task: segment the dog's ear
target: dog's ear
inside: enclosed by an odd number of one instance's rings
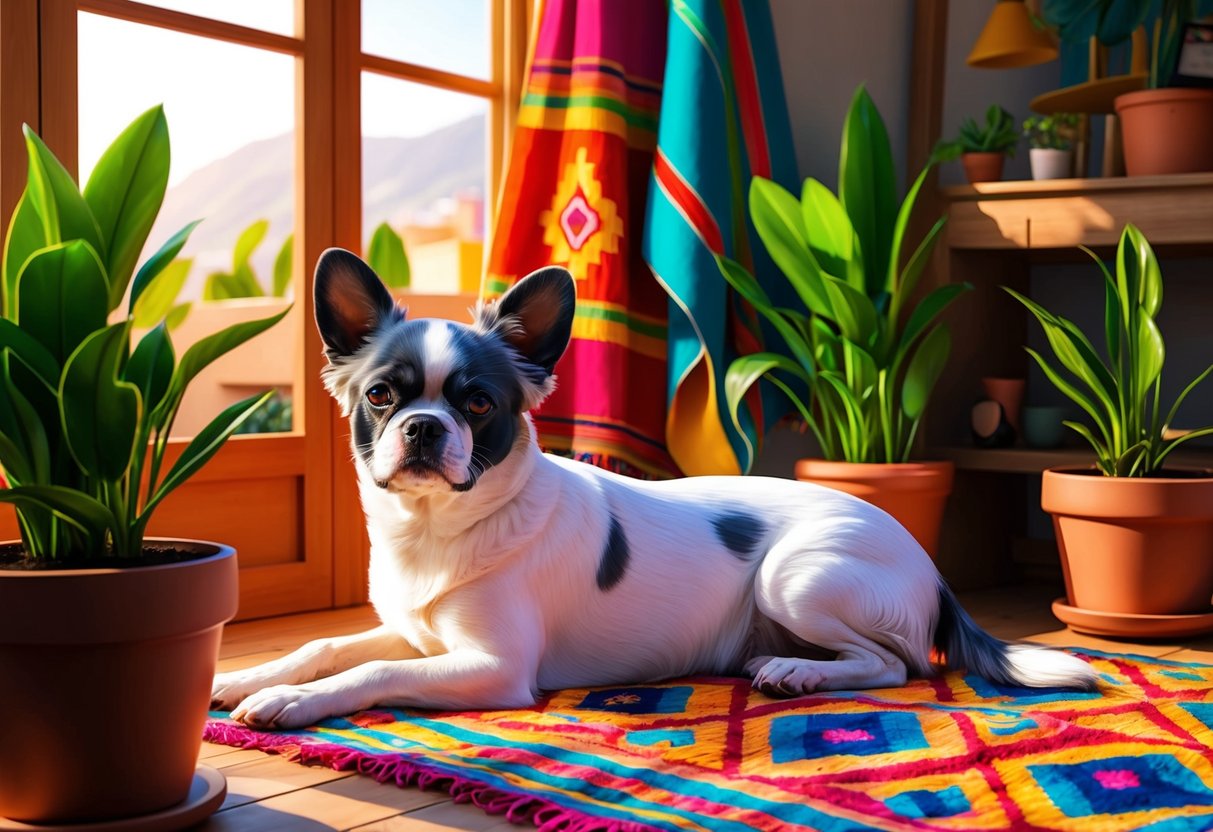
[[[521,280],[506,292],[497,303],[482,307],[478,314],[477,326],[487,331],[494,330],[527,361],[541,368],[550,376],[569,343],[576,304],[575,280],[565,268],[553,266],[537,270]]]
[[[357,351],[375,331],[385,324],[403,319],[403,312],[395,303],[376,273],[358,257],[350,252],[339,248],[331,248],[324,251],[317,262],[314,283],[315,319],[330,360],[350,355]]]

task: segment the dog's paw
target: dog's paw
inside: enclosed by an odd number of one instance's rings
[[[211,696],[211,710],[231,710],[246,698],[267,686],[268,682],[257,674],[246,671],[237,671],[216,674],[213,681]]]
[[[310,690],[305,686],[277,685],[259,690],[241,701],[231,712],[232,718],[250,727],[264,729],[283,729],[307,726],[327,717],[335,715],[332,694],[322,691]]]
[[[827,677],[818,662],[799,658],[759,657],[746,664],[746,672],[754,674],[753,687],[768,696],[776,698],[785,698],[809,694],[821,688]]]

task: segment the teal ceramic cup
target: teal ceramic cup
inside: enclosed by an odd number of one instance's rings
[[[1028,406],[1023,408],[1021,417],[1024,441],[1029,447],[1043,449],[1060,447],[1063,443],[1067,429],[1062,423],[1069,411],[1063,406]]]

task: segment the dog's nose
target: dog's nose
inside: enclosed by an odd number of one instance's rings
[[[418,449],[425,449],[432,448],[446,431],[444,427],[436,417],[426,414],[419,414],[408,418],[403,423],[402,428],[406,443]]]

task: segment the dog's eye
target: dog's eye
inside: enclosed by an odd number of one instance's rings
[[[367,391],[366,397],[371,406],[377,408],[384,408],[391,404],[393,400],[391,390],[387,385],[381,384],[376,384]]]
[[[469,397],[466,403],[467,410],[472,414],[478,416],[486,415],[493,407],[493,402],[485,393],[476,393]]]

